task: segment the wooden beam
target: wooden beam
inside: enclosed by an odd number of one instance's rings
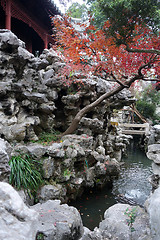
[[[146,132],[142,130],[122,130],[122,133],[128,135],[144,135]]]
[[[146,128],[147,127],[146,124],[135,124],[127,123],[123,123],[118,125],[121,127],[125,127],[128,128],[132,127],[133,128]]]
[[[6,0],[6,21],[5,25],[6,23],[5,27],[6,29],[11,30],[11,0]]]

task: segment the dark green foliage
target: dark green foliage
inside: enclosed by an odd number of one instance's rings
[[[132,209],[127,208],[124,214],[128,216],[129,218],[127,220],[127,224],[129,227],[131,231],[132,232],[136,231],[135,230],[133,226],[133,224],[135,221],[137,214],[137,208],[135,207]]]
[[[31,141],[34,142],[40,143],[46,145],[44,144],[49,144],[53,142],[59,141],[60,137],[60,131],[56,130],[51,131],[53,132],[42,132],[39,136],[39,140],[37,141]]]
[[[139,112],[146,118],[153,120],[151,121],[160,120],[160,117],[154,112],[156,112],[156,108],[160,102],[160,92],[155,90],[153,86],[151,85],[144,90],[142,96],[136,103],[136,107]]]
[[[139,112],[145,117],[143,118],[149,118],[153,119],[154,114],[156,109],[156,107],[154,103],[150,103],[143,100],[139,100],[136,104],[136,107]]]
[[[31,158],[32,157],[26,154],[20,154],[16,156],[13,156],[9,162],[10,168],[11,166],[11,171],[9,180],[10,184],[11,184],[19,190],[22,189],[24,189],[28,191],[30,190],[31,193],[35,192],[42,183],[41,168],[41,164],[37,161]]]
[[[44,234],[42,233],[37,233],[36,240],[44,240]]]
[[[77,2],[76,2],[72,4],[67,11],[67,14],[68,12],[70,16],[74,18],[83,18],[87,17],[87,14],[88,10],[85,4],[82,4],[82,5]]]
[[[60,132],[57,130],[52,131],[51,133],[45,132],[41,133],[39,137],[39,141],[42,142],[50,142],[59,140],[59,138]]]
[[[100,0],[96,1],[90,0],[89,1],[91,4],[91,9],[94,16],[95,24],[100,27],[103,26],[104,21],[110,20],[111,25],[108,32],[107,33],[116,38],[116,34],[119,34],[120,37],[116,43],[117,45],[124,44],[131,40],[133,32],[137,23],[146,23],[150,25],[155,31],[159,29],[160,21],[160,2],[157,1],[159,0]]]

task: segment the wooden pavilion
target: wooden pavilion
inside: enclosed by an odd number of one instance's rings
[[[27,48],[30,52],[34,53],[37,51],[42,52],[43,49],[48,47],[51,42],[52,45],[54,41],[51,36],[52,32],[52,29],[50,17],[56,15],[60,14],[60,12],[55,5],[52,0],[0,0],[0,29],[9,29],[18,36],[21,40],[25,42]]]

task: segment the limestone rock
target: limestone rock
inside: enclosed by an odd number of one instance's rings
[[[62,148],[62,143],[53,143],[48,149],[48,155],[52,157],[63,158],[64,158],[65,154],[64,150]]]
[[[7,142],[2,139],[0,139],[0,181],[8,181],[10,173],[10,168],[9,163],[11,152],[11,147]]]
[[[78,210],[73,207],[70,207],[66,204],[60,205],[60,201],[58,200],[50,200],[45,203],[33,206],[33,209],[40,213],[38,221],[38,232],[43,234],[45,240],[57,240],[72,239],[77,240],[82,236],[83,232],[83,227],[81,218],[79,213]]]
[[[44,146],[40,144],[34,143],[26,145],[19,144],[18,143],[15,147],[16,152],[17,150],[22,152],[25,153],[29,154],[37,159],[41,159],[42,156],[47,152],[47,148]],[[13,153],[12,154],[13,156]]]
[[[159,240],[160,238],[160,226],[159,228],[160,224],[160,187],[157,189],[156,189],[149,199],[148,202],[149,206],[148,209],[150,222],[152,234],[152,239],[155,240]]]
[[[75,143],[73,144],[78,144],[85,149],[91,149],[93,144],[93,137],[89,136],[85,134],[79,135],[71,134],[73,135],[67,135],[62,137],[62,141],[63,141],[67,139],[72,143],[70,144]]]
[[[101,234],[100,230],[97,228],[94,229],[94,231],[90,231],[88,228],[84,227],[84,233],[81,239],[80,237],[80,240],[108,240],[108,238],[106,238],[104,239]]]
[[[54,170],[55,166],[54,168],[54,163],[53,159],[49,156],[49,157],[44,159],[43,162],[43,167],[42,165],[43,172],[43,176],[45,179],[49,179],[53,174],[55,169]]]
[[[28,208],[23,202],[19,195],[9,184],[2,182],[0,182],[0,227],[1,225],[0,232],[0,239],[13,240],[31,240],[35,239],[37,230],[36,225],[37,227],[38,214],[35,210],[31,209]]]
[[[53,185],[46,185],[42,187],[38,195],[39,195],[38,197],[40,202],[43,203],[41,202],[46,202],[48,200],[61,199],[61,200],[63,199],[64,200],[65,195],[66,197],[66,189],[62,187],[63,186],[59,184],[55,184]]]
[[[152,168],[154,175],[158,175],[160,179],[160,165],[157,164],[153,162],[152,164]]]
[[[154,145],[149,145],[148,148],[147,157],[152,160],[157,164],[160,164],[160,144],[152,144]]]
[[[131,231],[127,223],[128,216],[124,214],[127,208],[131,210],[136,206],[131,206],[127,204],[122,204],[118,203],[107,209],[104,215],[104,220],[100,223],[99,228],[101,232],[102,236],[110,239],[117,240],[115,239],[122,240],[131,240],[143,239],[150,240],[152,239],[150,234],[149,221],[147,213],[141,208],[137,206],[136,209],[136,216],[134,224],[133,222],[133,227],[135,231],[131,233]]]
[[[9,51],[9,52],[13,51],[13,52],[18,49],[19,45],[20,46],[24,47],[25,44],[14,35],[11,31],[4,29],[0,29],[0,48],[5,51]]]

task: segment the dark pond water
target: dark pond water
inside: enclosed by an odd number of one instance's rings
[[[138,138],[135,138],[133,142],[132,141],[128,149],[128,153],[126,158],[125,156],[122,160],[124,164],[121,169],[118,179],[114,180],[112,189],[106,186],[101,191],[95,190],[89,190],[82,195],[78,200],[69,204],[78,209],[82,217],[83,225],[87,227],[92,230],[97,226],[98,227],[100,222],[103,218],[105,210],[114,204],[118,202],[122,202],[123,199],[128,200],[132,203],[138,204],[143,206],[146,199],[149,195],[151,191],[151,186],[147,179],[152,173],[151,166],[151,162],[146,156],[144,152],[139,149],[138,145]]]

